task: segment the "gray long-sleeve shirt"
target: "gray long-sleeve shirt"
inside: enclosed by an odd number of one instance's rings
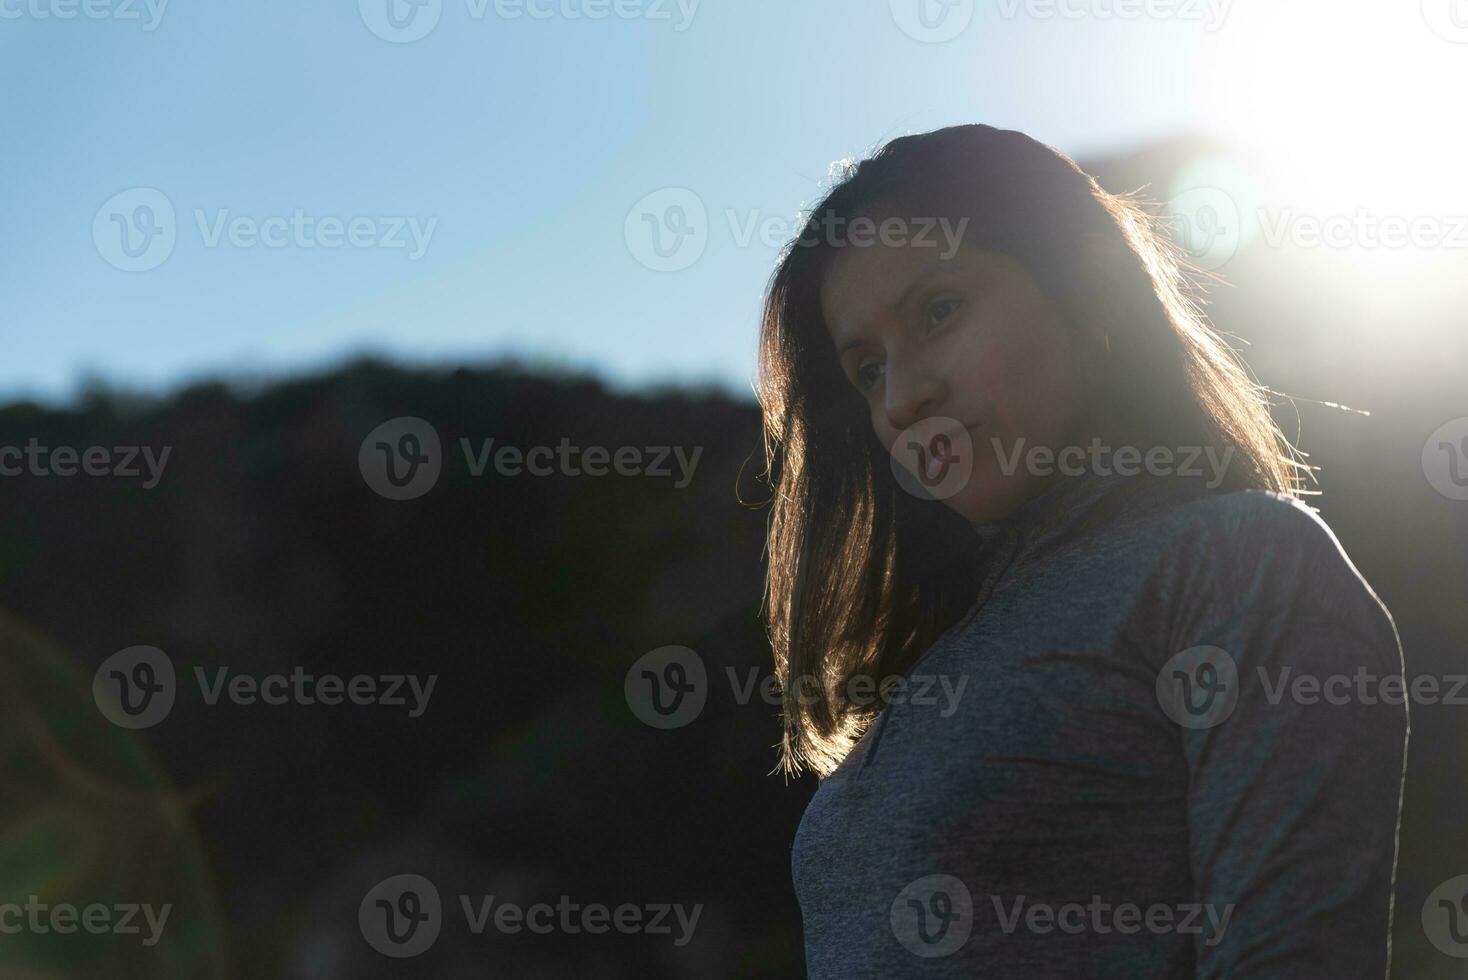
[[[810,802],[795,838],[791,866],[803,916],[808,973],[813,980],[912,977],[1061,978],[1381,978],[1388,971],[1393,885],[1407,730],[1400,645],[1390,616],[1317,515],[1292,498],[1259,491],[1209,493],[1192,482],[1087,475],[1053,485],[1002,522],[974,526],[988,569],[974,606],[906,672],[904,685]]]

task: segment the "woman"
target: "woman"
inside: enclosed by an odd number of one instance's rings
[[[761,341],[760,391],[774,501],[768,536],[767,618],[785,697],[783,767],[823,777],[795,838],[792,862],[811,977],[1383,977],[1388,969],[1393,880],[1407,731],[1406,706],[1339,681],[1402,673],[1395,624],[1322,521],[1297,499],[1301,462],[1270,416],[1267,401],[1191,300],[1179,258],[1134,200],[1108,194],[1064,155],[1019,133],[970,124],[897,139],[844,175],[782,257],[767,294]]]

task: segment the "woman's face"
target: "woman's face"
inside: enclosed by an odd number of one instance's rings
[[[937,498],[970,521],[993,521],[1008,514],[1053,479],[1055,455],[1027,466],[1029,451],[1039,446],[1056,453],[1066,446],[1086,444],[1083,349],[1074,331],[1020,263],[1004,254],[945,244],[926,245],[920,236],[891,236],[890,240],[836,247],[820,286],[822,312],[845,375],[865,400],[877,438],[903,469],[899,480],[914,492]]]

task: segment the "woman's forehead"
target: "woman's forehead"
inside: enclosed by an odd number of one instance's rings
[[[892,308],[910,282],[940,269],[953,267],[960,263],[956,256],[943,263],[940,251],[907,245],[894,246],[877,243],[865,246],[833,246],[831,259],[827,262],[821,286],[823,305],[829,300],[837,308],[852,306]]]

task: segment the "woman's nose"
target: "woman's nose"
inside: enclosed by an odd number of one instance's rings
[[[889,363],[886,376],[885,407],[889,424],[895,429],[904,429],[935,413],[941,405],[946,389],[941,377],[927,366],[915,364],[895,368]]]

